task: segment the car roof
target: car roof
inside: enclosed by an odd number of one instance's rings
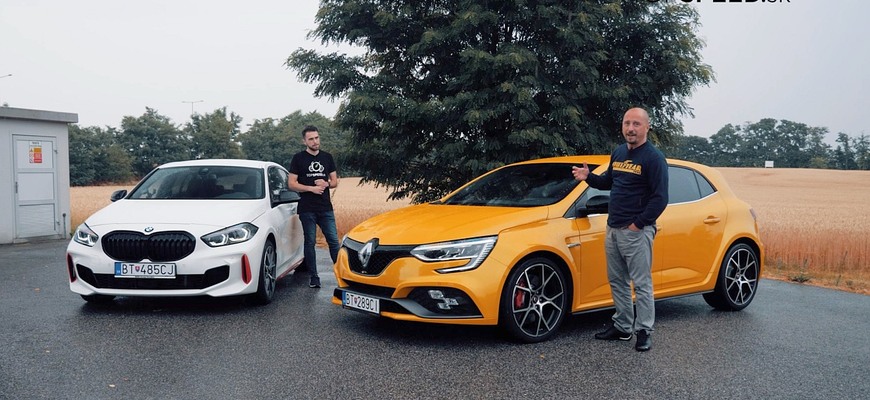
[[[583,163],[600,165],[605,164],[609,161],[610,155],[573,155],[571,156],[563,156],[543,158],[519,162],[515,164],[556,163],[562,163],[581,164]]]
[[[516,164],[554,163],[582,164],[584,161],[588,164],[605,165],[610,161],[610,155],[599,155],[577,155],[550,157],[524,161],[515,163]],[[666,158],[667,163],[671,165],[677,165],[691,167],[698,169],[707,170],[711,167],[705,165],[683,160],[670,158]]]
[[[191,160],[171,162],[161,165],[160,168],[195,166],[232,166],[254,168],[258,168],[262,169],[271,166],[281,166],[275,162],[255,160],[237,159],[200,159],[198,160]]]

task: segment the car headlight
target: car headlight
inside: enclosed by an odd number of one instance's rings
[[[427,262],[446,261],[468,259],[467,263],[460,266],[435,270],[440,273],[448,273],[472,270],[478,267],[488,255],[496,243],[497,236],[491,236],[489,237],[470,239],[440,243],[423,245],[415,247],[410,253],[420,260]]]
[[[80,224],[74,233],[73,240],[76,242],[84,245],[89,247],[93,247],[97,243],[99,236],[95,233],[84,223]]]
[[[222,229],[218,231],[207,234],[201,237],[204,243],[211,247],[217,247],[235,244],[245,242],[251,239],[255,235],[259,228],[250,223],[241,223],[236,225]]]

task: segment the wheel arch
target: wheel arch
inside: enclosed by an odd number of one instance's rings
[[[729,250],[735,246],[740,244],[744,244],[750,247],[756,255],[759,266],[759,278],[763,272],[764,268],[764,255],[762,250],[762,246],[754,239],[749,237],[740,237],[730,243],[723,254],[723,258],[727,254]]]
[[[566,285],[567,303],[569,307],[573,304],[574,282],[573,273],[567,262],[557,254],[546,250],[538,250],[527,254],[515,261],[508,269],[501,283],[500,298],[508,286],[507,280],[512,270],[531,258],[545,258],[552,262],[559,268],[566,278]],[[501,323],[502,311],[503,304],[499,301],[498,323]]]

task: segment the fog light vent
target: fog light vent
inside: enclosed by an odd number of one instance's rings
[[[435,300],[439,300],[440,301],[437,305],[439,309],[446,310],[451,310],[452,306],[458,306],[459,304],[458,300],[454,298],[449,297],[445,297],[442,291],[438,290],[429,290],[428,292],[430,297]]]
[[[480,316],[480,311],[468,295],[462,291],[454,288],[442,287],[419,287],[421,288],[414,288],[407,298],[416,302],[434,315],[457,317],[476,317]]]

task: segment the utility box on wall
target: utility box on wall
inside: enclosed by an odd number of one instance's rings
[[[36,239],[68,239],[70,228],[69,133],[68,124],[78,122],[78,114],[5,107],[0,107],[0,244],[21,243]]]

